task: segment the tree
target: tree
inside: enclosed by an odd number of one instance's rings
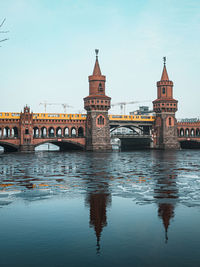
[[[0,34],[3,34],[9,32],[7,31],[1,31],[1,29],[3,26],[6,19],[4,19],[0,25]],[[0,43],[8,40],[8,38],[1,39],[0,37]]]

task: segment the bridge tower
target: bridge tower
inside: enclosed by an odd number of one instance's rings
[[[161,80],[157,82],[157,99],[153,101],[153,109],[156,114],[156,118],[154,126],[154,147],[160,149],[178,149],[180,145],[177,138],[177,121],[175,117],[175,112],[177,111],[177,107],[178,101],[173,98],[173,82],[169,80],[166,67],[166,57],[164,57],[164,63],[162,75]]]
[[[109,120],[108,115],[108,111],[110,108],[110,104],[111,98],[105,95],[105,86],[106,78],[101,72],[98,60],[98,51],[96,48],[96,59],[94,68],[93,73],[89,78],[89,96],[84,98],[84,107],[87,112],[86,127],[86,150],[91,151],[106,151],[111,150],[110,133]]]
[[[19,150],[23,152],[34,151],[34,146],[32,145],[33,139],[33,131],[32,127],[33,123],[33,113],[30,112],[30,107],[26,106],[25,105],[23,113],[22,111],[20,115],[20,145]]]

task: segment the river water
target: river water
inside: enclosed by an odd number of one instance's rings
[[[29,154],[11,153],[0,153],[0,266],[115,266],[188,266],[200,266],[200,150],[181,150],[179,151],[143,151],[106,153],[66,152],[44,152],[40,151]]]

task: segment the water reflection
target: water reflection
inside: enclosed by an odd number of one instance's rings
[[[175,207],[179,197],[178,193],[178,189],[176,183],[176,176],[177,178],[176,169],[176,164],[177,160],[176,156],[177,154],[172,151],[165,152],[161,151],[156,151],[154,154],[155,164],[154,168],[156,173],[160,173],[160,175],[156,177],[155,181],[156,181],[154,192],[154,197],[158,206],[158,216],[162,219],[165,232],[165,241],[167,244],[168,238],[168,231],[170,222],[175,215]]]
[[[90,161],[89,159],[90,168],[95,171],[87,174],[87,178],[86,183],[87,187],[86,204],[89,208],[90,219],[89,222],[90,227],[93,227],[96,235],[96,248],[98,255],[100,252],[100,240],[103,228],[107,226],[107,207],[111,205],[111,194],[109,186],[109,174],[108,169],[109,171],[110,153],[106,154],[100,154],[97,156],[91,156]],[[107,163],[102,166],[102,161]]]

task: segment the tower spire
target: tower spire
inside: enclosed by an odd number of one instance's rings
[[[93,72],[93,76],[101,76],[101,72],[98,60],[98,57],[99,49],[95,49],[96,57],[95,65],[94,68]]]
[[[169,78],[167,73],[166,64],[166,57],[163,57],[163,59],[164,65],[163,70],[161,78],[161,81],[169,81]]]

